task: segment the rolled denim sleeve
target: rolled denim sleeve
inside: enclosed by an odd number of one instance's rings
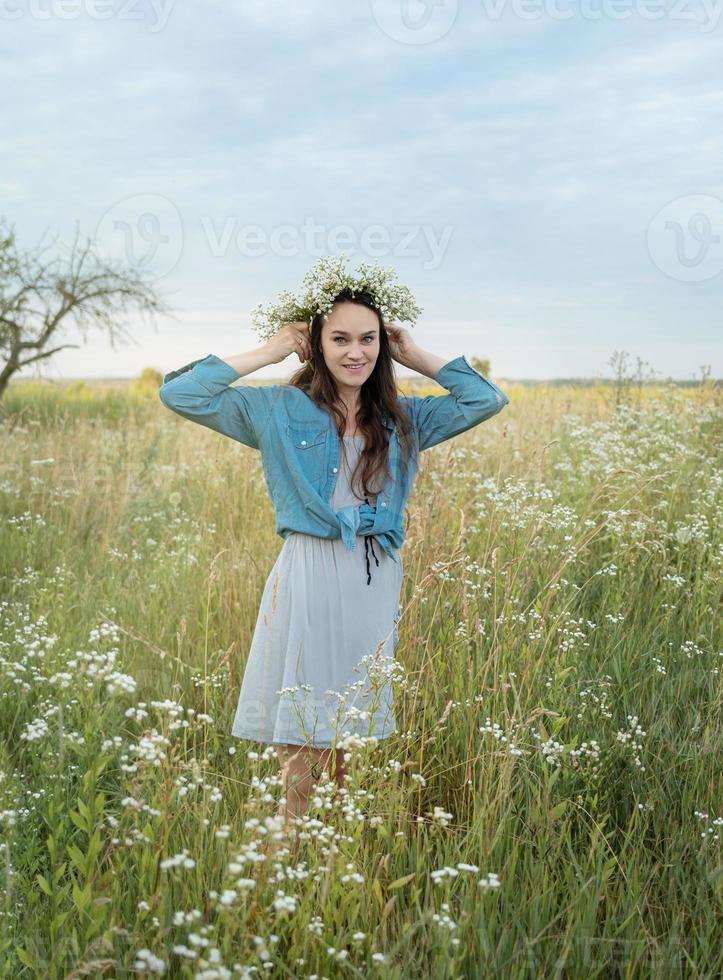
[[[418,435],[420,452],[468,430],[500,412],[509,402],[509,398],[503,390],[472,367],[463,354],[446,363],[437,373],[433,380],[449,391],[447,395],[406,396]]]
[[[283,389],[283,385],[231,386],[241,375],[230,365],[212,353],[165,375],[159,391],[160,400],[168,408],[185,418],[203,425],[255,449],[260,449],[264,431]]]

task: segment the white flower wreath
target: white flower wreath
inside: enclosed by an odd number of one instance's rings
[[[356,276],[345,269],[348,256],[321,257],[306,274],[299,295],[282,290],[276,302],[266,306],[259,304],[251,313],[252,327],[263,340],[269,340],[287,322],[308,322],[310,330],[313,317],[318,313],[328,314],[335,298],[342,290],[347,289],[353,294],[363,291],[369,293],[385,321],[404,321],[413,325],[422,312],[408,287],[394,282],[397,276],[395,269],[363,262],[359,264]]]

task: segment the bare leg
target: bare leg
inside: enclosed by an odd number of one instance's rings
[[[337,748],[334,771],[334,775],[337,785],[341,789],[345,784],[345,778],[347,771],[344,758],[345,750]],[[330,767],[334,764],[330,761]],[[338,792],[334,795],[338,797]]]
[[[277,813],[288,820],[302,815],[306,810],[314,787],[324,769],[330,772],[333,766],[333,756],[336,755],[336,765],[334,769],[334,776],[339,787],[343,786],[345,771],[343,757],[343,750],[321,749],[310,746],[276,744],[275,747],[281,766],[286,804],[281,804]]]
[[[278,811],[288,822],[291,818],[300,816],[306,811],[312,790],[326,764],[329,751],[308,746],[289,745],[275,745],[280,762],[286,804],[281,804]]]

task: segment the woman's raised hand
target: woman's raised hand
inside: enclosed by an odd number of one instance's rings
[[[403,366],[412,368],[411,357],[416,348],[416,345],[408,329],[402,328],[393,323],[385,323],[384,324],[388,337],[392,358]]]
[[[266,342],[266,347],[272,356],[272,363],[279,363],[291,354],[296,353],[302,363],[311,359],[311,340],[309,332],[309,323],[301,321],[296,321],[284,324],[274,336]]]

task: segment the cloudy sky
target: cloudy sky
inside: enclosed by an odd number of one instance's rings
[[[21,248],[88,235],[101,253],[145,266],[175,310],[175,318],[125,321],[133,341],[113,348],[98,330],[84,339],[68,328],[62,339],[82,346],[62,352],[42,367],[43,377],[132,377],[148,365],[165,373],[205,354],[231,355],[259,344],[248,317],[254,306],[296,286],[317,257],[333,253],[394,266],[425,311],[412,332],[422,347],[451,358],[461,353],[490,357],[495,377],[609,376],[613,350],[643,358],[661,377],[692,378],[707,364],[720,375],[723,274],[723,6],[710,0],[468,0],[363,0],[350,4],[304,0],[208,0],[144,3],[139,0],[0,0],[0,215],[14,226]],[[299,364],[292,358],[258,376],[288,376]]]

